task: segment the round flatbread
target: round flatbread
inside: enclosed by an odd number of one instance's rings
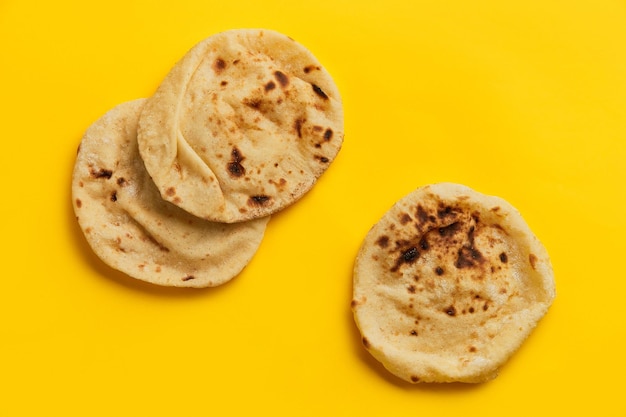
[[[500,198],[484,195],[462,185],[443,183],[420,188],[397,202],[367,234],[355,262],[352,308],[365,348],[392,373],[409,382],[481,382],[495,377],[499,368],[514,353],[547,311],[555,296],[553,272],[546,250],[531,231],[516,209]]]
[[[200,217],[219,222],[237,222],[271,214],[293,203],[309,190],[337,155],[343,140],[343,109],[338,89],[329,74],[309,51],[289,37],[269,30],[232,30],[211,36],[195,46],[174,66],[145,106],[140,119],[138,136],[139,150],[148,171],[165,199]]]
[[[237,224],[214,223],[198,218],[163,200],[146,171],[137,149],[136,132],[138,119],[144,99],[118,105],[89,127],[81,142],[74,168],[72,184],[72,200],[78,222],[93,251],[108,265],[138,279],[165,286],[192,287],[206,287],[219,285],[233,278],[245,267],[256,251],[263,237],[268,217]]]

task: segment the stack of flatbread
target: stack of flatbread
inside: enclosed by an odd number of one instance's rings
[[[78,223],[94,252],[106,263],[132,277],[160,285],[187,287],[217,286],[233,278],[245,267],[259,247],[270,216],[295,202],[312,188],[338,154],[343,140],[343,110],[339,92],[329,73],[307,49],[289,37],[270,30],[232,30],[211,36],[194,46],[170,71],[152,97],[120,104],[90,126],[80,144],[72,180],[72,199]]]

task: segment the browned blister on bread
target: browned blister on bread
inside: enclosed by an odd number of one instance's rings
[[[215,221],[231,223],[264,216],[278,211],[293,203],[309,190],[334,160],[343,143],[343,108],[338,90],[329,73],[309,51],[291,38],[270,30],[232,30],[211,36],[194,46],[172,69],[146,104],[140,118],[138,139],[140,153],[163,198],[197,216]]]
[[[484,195],[461,185],[444,183],[420,188],[395,204],[370,231],[364,241],[355,264],[352,308],[366,348],[393,373],[410,382],[481,382],[495,377],[498,370],[527,337],[551,304],[555,294],[553,274],[547,252],[515,209],[503,199]]]

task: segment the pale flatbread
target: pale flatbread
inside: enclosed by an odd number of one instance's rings
[[[343,142],[343,111],[339,92],[330,75],[307,49],[287,36],[268,30],[232,30],[209,37],[192,48],[171,70],[146,105],[140,117],[138,139],[140,153],[163,198],[200,217],[219,222],[235,222],[272,214],[294,202],[310,189],[335,158]]]
[[[214,223],[200,219],[161,199],[158,191],[145,170],[137,149],[136,132],[137,122],[144,99],[118,105],[89,127],[81,141],[74,169],[72,184],[72,199],[78,222],[94,252],[107,264],[135,278],[160,285],[184,287],[205,287],[219,285],[235,277],[248,263],[256,251],[263,237],[268,217],[233,225]]]
[[[499,368],[518,348],[546,312],[555,296],[553,272],[546,250],[533,234],[516,209],[500,198],[483,195],[464,186],[447,183],[421,187],[396,203],[370,231],[363,243],[355,263],[352,308],[365,348],[392,373],[409,382],[480,382],[496,377]]]

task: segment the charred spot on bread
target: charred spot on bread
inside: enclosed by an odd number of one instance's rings
[[[308,65],[304,67],[303,71],[307,74],[315,70],[321,70],[321,67],[316,65]]]
[[[100,168],[102,169],[97,170],[93,170],[92,169],[90,173],[92,177],[97,178],[102,178],[109,179],[113,176],[113,171],[108,169]]]
[[[255,196],[251,196],[248,200],[248,204],[254,206],[262,206],[267,204],[271,201],[271,197],[270,197],[266,195],[253,195]]]
[[[245,158],[237,147],[233,147],[231,151],[231,160],[227,164],[227,169],[229,173],[232,177],[238,178],[243,176],[246,172],[244,167],[241,163]]]
[[[376,241],[376,244],[380,246],[381,248],[385,248],[388,247],[389,243],[389,237],[385,235],[382,235],[384,236],[380,236]]]
[[[325,92],[317,85],[315,84],[311,84],[313,90],[316,95],[325,100],[328,100],[329,98]]]
[[[289,84],[289,79],[287,75],[286,75],[282,72],[278,70],[274,72],[274,76],[277,81],[278,81],[282,88],[286,88]]]
[[[226,67],[226,62],[221,58],[217,58],[213,63],[212,67],[214,71],[218,74],[220,74]]]
[[[333,136],[333,130],[329,128],[328,127],[325,131],[323,136],[326,141],[331,140]]]

